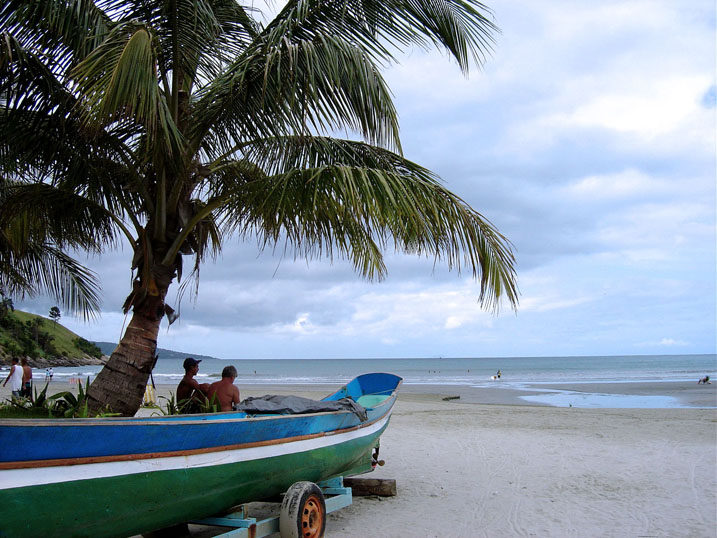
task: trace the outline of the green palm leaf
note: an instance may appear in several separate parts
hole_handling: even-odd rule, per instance
[[[152,34],[145,25],[131,21],[115,26],[104,41],[97,47],[72,70],[71,75],[77,82],[85,112],[86,121],[101,125],[124,119],[130,119],[144,127],[147,141],[158,140],[164,141],[164,150],[177,155],[180,136],[165,100],[158,86],[156,59]]]
[[[513,255],[508,242],[490,222],[445,188],[431,172],[391,152],[360,143],[317,137],[289,137],[263,141],[245,149],[247,159],[263,170],[263,177],[255,172],[253,181],[249,174],[238,175],[233,186],[225,180],[226,190],[216,195],[227,197],[223,221],[230,230],[238,229],[243,235],[254,234],[262,238],[264,244],[274,245],[283,241],[304,257],[340,255],[351,259],[355,269],[368,278],[382,278],[386,271],[381,252],[390,246],[402,252],[431,256],[458,270],[467,268],[481,280],[481,301],[494,308],[498,306],[500,295],[505,294],[513,305],[517,303]],[[238,164],[223,168],[243,172],[248,166]]]
[[[267,46],[250,50],[231,66],[225,75],[219,78],[205,90],[198,92],[198,101],[195,106],[198,121],[194,126],[191,138],[203,141],[203,148],[209,156],[216,154],[211,148],[216,146],[221,151],[229,150],[235,141],[305,132],[328,131],[347,127],[360,133],[371,142],[394,147],[399,147],[397,116],[385,82],[365,51],[328,36],[322,36],[316,41],[280,42],[274,47]]]

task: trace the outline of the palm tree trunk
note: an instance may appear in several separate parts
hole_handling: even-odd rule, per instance
[[[134,304],[132,318],[119,344],[111,355],[109,360],[90,386],[87,394],[90,411],[96,413],[106,409],[124,416],[133,416],[140,407],[146,387],[147,381],[156,361],[157,339],[160,323],[165,311],[164,300],[170,285],[176,274],[174,269],[155,264],[150,279],[152,286],[152,292],[145,295]],[[136,288],[148,289],[137,282]],[[129,298],[138,296],[134,292]]]
[[[116,349],[112,353],[109,360],[90,386],[87,394],[90,410],[95,413],[107,409],[125,416],[134,416],[141,404],[148,378],[154,366],[158,332],[161,319],[153,319],[135,310],[125,333]]]

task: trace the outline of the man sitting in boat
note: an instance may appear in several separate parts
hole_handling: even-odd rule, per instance
[[[209,388],[209,384],[200,384],[193,378],[198,374],[200,361],[190,357],[185,359],[183,366],[185,370],[185,375],[180,382],[177,388],[177,395],[176,393],[177,402],[183,413],[198,413],[202,411],[201,405],[205,400]]]
[[[240,396],[238,388],[233,384],[238,374],[235,366],[226,366],[222,372],[222,379],[210,385],[207,394],[210,402],[216,401],[220,406],[220,411],[232,411],[234,406],[240,402]]]

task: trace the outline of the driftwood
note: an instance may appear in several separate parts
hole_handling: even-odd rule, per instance
[[[343,482],[345,487],[352,487],[352,496],[368,496],[372,495],[383,496],[397,496],[396,479],[390,479],[356,478],[344,478]]]
[[[442,399],[442,400],[447,401],[451,400],[460,399],[460,396],[448,396],[443,398]]]

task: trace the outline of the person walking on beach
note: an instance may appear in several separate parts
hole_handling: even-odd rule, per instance
[[[208,384],[199,384],[194,378],[198,373],[200,360],[189,357],[184,360],[183,366],[185,373],[177,388],[177,402],[184,413],[197,413],[201,412],[201,404],[206,397],[209,386]]]
[[[222,379],[214,383],[209,386],[208,395],[210,401],[217,400],[220,405],[220,411],[232,411],[234,405],[238,404],[240,400],[240,394],[238,388],[233,384],[238,374],[235,366],[226,366],[222,372]]]
[[[32,403],[33,399],[32,388],[32,368],[28,365],[27,358],[23,357],[21,360],[21,365],[23,372],[21,395],[22,396],[29,399]]]
[[[19,365],[19,361],[15,356],[11,360],[12,365],[9,373],[3,384],[3,388],[7,385],[8,381],[11,381],[11,388],[12,398],[16,399],[20,398],[23,385],[23,368]]]
[[[54,373],[52,368],[49,368],[49,376],[51,382],[54,374]]]

